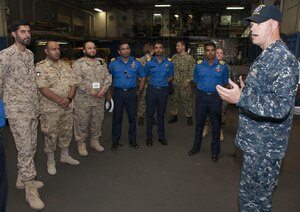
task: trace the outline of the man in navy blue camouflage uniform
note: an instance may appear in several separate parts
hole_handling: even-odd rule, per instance
[[[298,64],[296,59],[279,38],[279,23],[282,19],[282,15],[278,8],[270,5],[260,5],[253,13],[251,17],[246,18],[250,23],[252,42],[262,48],[263,52],[259,55],[251,66],[250,71],[244,83],[240,76],[240,87],[231,81],[232,89],[228,89],[218,86],[217,89],[222,99],[231,103],[236,103],[240,110],[238,131],[236,138],[236,144],[243,152],[243,165],[241,173],[240,186],[240,211],[272,211],[272,193],[277,183],[281,163],[286,151],[292,123],[292,115],[298,79]]]
[[[145,72],[146,76],[149,81],[149,85],[147,89],[146,97],[147,109],[147,146],[153,146],[152,134],[153,122],[155,111],[157,115],[157,122],[158,134],[159,142],[164,146],[168,145],[167,141],[165,137],[164,118],[165,113],[166,109],[169,92],[169,83],[173,82],[174,76],[174,66],[172,62],[168,59],[163,56],[164,51],[162,42],[154,42],[154,51],[155,57],[145,65]]]
[[[205,52],[205,59],[197,61],[194,70],[194,81],[197,85],[196,102],[196,122],[194,142],[193,147],[188,153],[189,155],[193,155],[199,151],[201,147],[203,129],[206,121],[207,115],[209,115],[212,125],[212,135],[211,154],[213,162],[217,162],[220,151],[220,125],[221,121],[222,101],[218,94],[216,90],[216,85],[225,86],[228,82],[228,67],[224,61],[216,59],[216,46],[214,42],[209,42],[204,44]]]
[[[112,137],[113,144],[112,145],[112,149],[115,150],[120,146],[119,142],[121,135],[122,122],[123,112],[124,106],[127,112],[129,123],[129,129],[128,133],[129,141],[129,145],[136,149],[140,147],[139,146],[136,141],[136,124],[137,102],[137,93],[142,91],[144,84],[144,79],[145,74],[142,66],[140,62],[130,56],[131,51],[128,43],[123,41],[119,43],[119,48],[118,52],[120,56],[115,59],[112,59],[109,65],[109,69],[113,80],[112,84],[114,88],[113,93],[113,97],[115,104],[113,112]],[[136,83],[138,76],[140,79],[140,84],[138,90],[136,88]]]

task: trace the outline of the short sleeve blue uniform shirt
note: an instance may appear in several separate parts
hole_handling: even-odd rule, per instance
[[[228,82],[228,66],[224,61],[220,61],[216,59],[215,59],[213,64],[210,66],[207,59],[204,59],[204,60],[195,65],[194,72],[194,81],[197,85],[197,89],[198,89],[205,92],[216,92],[216,85],[226,85]]]
[[[141,63],[132,57],[130,57],[127,63],[124,63],[121,57],[119,57],[115,60],[110,62],[109,67],[109,69],[113,79],[113,86],[119,88],[124,88],[124,89],[136,87],[137,78],[139,77],[141,78],[145,77],[145,73]]]
[[[168,78],[174,76],[174,64],[170,61],[164,57],[161,63],[159,63],[157,59],[155,57],[145,65],[145,75],[146,77],[150,77],[150,85],[155,86],[163,87],[168,86]]]

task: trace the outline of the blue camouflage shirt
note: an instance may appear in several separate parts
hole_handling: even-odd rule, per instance
[[[250,71],[245,81],[245,85],[242,91],[241,96],[237,105],[240,109],[239,124],[236,140],[236,145],[243,151],[253,155],[262,156],[270,158],[282,158],[287,148],[292,122],[293,110],[299,74],[297,61],[294,56],[281,41],[276,41],[261,53],[250,67]]]
[[[109,66],[109,70],[112,76],[113,82],[113,86],[119,88],[131,88],[136,87],[137,76],[142,78],[145,77],[144,69],[143,68],[140,62],[135,59],[132,57],[130,57],[127,63],[124,63],[121,57],[117,57],[117,59],[113,59],[110,63]]]
[[[164,57],[161,63],[159,63],[155,56],[154,58],[145,65],[145,73],[146,77],[150,76],[150,82],[149,80],[150,85],[155,86],[168,86],[168,78],[174,76],[174,64]]]
[[[216,92],[216,86],[218,85],[222,85],[222,86],[228,83],[228,65],[224,62],[226,61],[220,61],[216,59],[215,59],[213,64],[209,65],[208,61],[209,60],[206,59],[198,61],[197,62],[196,66],[195,64],[194,73],[194,81],[197,85],[197,89],[207,92]]]

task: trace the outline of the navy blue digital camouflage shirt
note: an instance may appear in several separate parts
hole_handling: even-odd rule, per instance
[[[271,158],[282,158],[287,148],[292,122],[294,104],[299,74],[298,63],[295,57],[280,40],[272,44],[260,54],[251,66],[243,88],[241,96],[237,105],[240,109],[239,124],[236,140],[236,145],[243,151],[250,154],[260,156]]]

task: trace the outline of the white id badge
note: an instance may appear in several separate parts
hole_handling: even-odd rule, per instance
[[[92,83],[93,89],[99,89],[100,87],[100,83]]]

